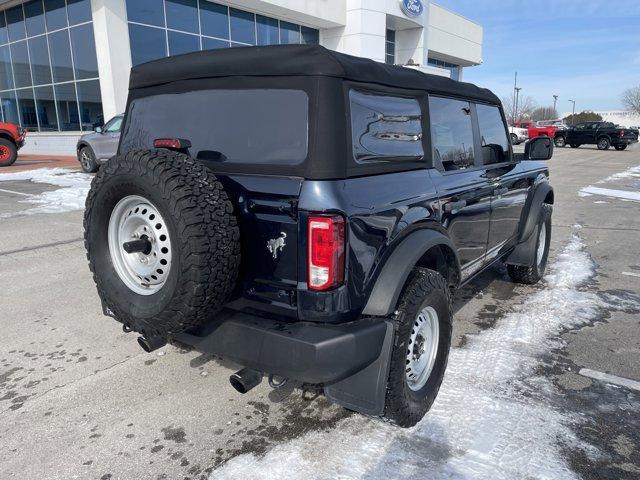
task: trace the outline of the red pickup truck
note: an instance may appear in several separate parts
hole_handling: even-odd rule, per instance
[[[524,121],[516,122],[516,127],[522,128],[526,128],[528,131],[529,139],[540,136],[547,136],[553,139],[558,128],[554,126],[539,126],[533,121]]]
[[[6,122],[0,122],[0,167],[13,165],[17,158],[17,152],[24,144],[26,133],[25,129],[15,124]]]

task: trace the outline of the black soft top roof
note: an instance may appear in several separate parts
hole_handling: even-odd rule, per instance
[[[499,105],[501,101],[490,91],[469,83],[455,81],[445,77],[427,74],[417,70],[405,67],[388,65],[368,59],[339,53],[317,45],[279,45],[275,46],[242,47],[203,51],[163,58],[133,67],[131,72],[129,89],[134,89],[155,86],[183,80],[237,76],[326,76],[367,83],[417,90],[424,90],[430,93],[459,96]]]

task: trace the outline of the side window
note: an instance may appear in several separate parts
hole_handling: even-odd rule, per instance
[[[509,161],[509,144],[502,116],[498,107],[486,105],[477,104],[476,108],[480,133],[483,165],[487,165]]]
[[[474,140],[472,122],[471,107],[469,102],[439,97],[429,97],[429,106],[434,166],[440,166],[444,171],[460,170],[474,167]]]
[[[587,125],[585,124],[579,124],[575,126],[575,129],[578,130],[585,130],[585,129]]]
[[[110,121],[109,121],[104,130],[107,132],[119,132],[121,128],[123,117],[119,116],[121,117],[115,117]]]
[[[349,93],[353,152],[355,160],[361,162],[388,160],[421,160],[424,156],[422,141],[422,118],[420,105],[417,99],[374,94],[351,89]]]

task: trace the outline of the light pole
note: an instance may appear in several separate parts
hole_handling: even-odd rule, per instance
[[[515,93],[516,91],[515,99],[514,118],[514,127],[517,117],[518,110],[519,92],[522,88],[520,87],[515,87]]]
[[[572,103],[572,115],[571,124],[572,126],[574,122],[575,110],[575,100],[571,100],[567,100]]]
[[[513,101],[512,106],[513,122],[513,126],[515,126],[516,118],[515,119],[516,111],[516,98],[517,78],[517,70],[515,73],[514,80],[514,84]]]
[[[556,95],[555,93],[553,96],[554,100],[553,108],[555,112],[556,109],[556,105],[558,97],[557,93]]]

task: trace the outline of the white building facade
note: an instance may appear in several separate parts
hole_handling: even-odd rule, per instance
[[[461,80],[464,68],[482,63],[483,26],[427,0],[58,0],[0,1],[0,114],[2,120],[21,124],[30,131],[23,152],[37,154],[75,154],[75,144],[79,136],[125,109],[130,68],[134,65],[165,56],[203,50],[251,45],[298,43],[316,43],[337,51],[388,63],[404,65]]]

